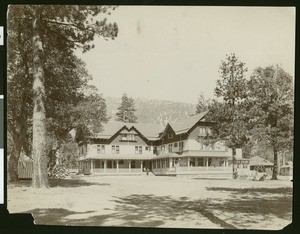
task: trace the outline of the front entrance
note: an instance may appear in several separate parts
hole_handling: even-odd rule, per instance
[[[143,161],[143,166],[147,171],[147,168],[150,172],[152,170],[152,166],[151,161],[150,161],[146,160],[148,161]]]

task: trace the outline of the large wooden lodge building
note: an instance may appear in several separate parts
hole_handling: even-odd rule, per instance
[[[127,123],[110,121],[103,127],[103,131],[95,136],[83,141],[78,140],[79,152],[78,164],[80,173],[89,174],[112,175],[140,175],[148,173],[156,175],[215,175],[232,176],[232,152],[222,141],[211,144],[204,144],[203,139],[211,134],[213,123],[205,120],[206,111],[174,123],[168,123],[165,127],[160,125],[137,123]],[[236,154],[237,161],[243,162],[241,149],[237,149]],[[239,167],[244,167],[241,163]]]

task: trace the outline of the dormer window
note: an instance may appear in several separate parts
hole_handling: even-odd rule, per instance
[[[121,134],[121,141],[135,141],[135,135],[133,134]]]

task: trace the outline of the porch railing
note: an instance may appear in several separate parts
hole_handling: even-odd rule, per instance
[[[114,168],[105,168],[107,169],[101,168],[94,168],[92,171],[92,173],[105,173],[110,174],[127,173],[141,173],[141,169],[139,168],[130,168],[132,169],[126,168],[118,168],[120,169]]]

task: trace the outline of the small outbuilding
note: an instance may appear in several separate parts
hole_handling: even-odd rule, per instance
[[[265,172],[269,175],[271,175],[273,170],[274,164],[271,162],[265,159],[258,156],[255,156],[251,158],[250,157],[249,162],[250,170],[254,170],[258,172]]]
[[[285,176],[293,176],[293,162],[291,161],[289,161],[285,164],[287,165],[283,165],[281,168],[280,166],[280,175]]]
[[[33,160],[29,157],[25,155],[21,155],[18,162],[18,178],[21,179],[32,179],[33,171]]]

